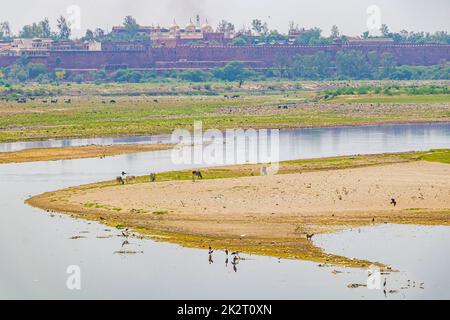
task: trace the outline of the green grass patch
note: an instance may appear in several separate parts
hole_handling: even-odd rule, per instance
[[[440,149],[436,150],[432,150],[429,152],[423,153],[420,157],[421,160],[450,164],[450,149]]]
[[[156,215],[166,215],[170,212],[166,211],[154,211],[153,214]]]

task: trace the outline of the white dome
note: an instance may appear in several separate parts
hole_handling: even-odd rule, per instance
[[[170,28],[172,30],[178,30],[179,28],[179,27],[176,22],[175,19],[174,19],[172,24]]]
[[[207,19],[206,21],[202,26],[201,28],[203,32],[213,32],[213,28],[209,25]]]
[[[185,26],[187,27],[185,27],[186,31],[194,31],[196,30],[196,26],[195,25],[192,21],[192,18],[189,23]]]

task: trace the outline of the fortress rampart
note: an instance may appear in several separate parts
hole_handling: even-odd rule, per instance
[[[366,53],[374,51],[380,54],[387,52],[392,53],[399,65],[421,65],[425,66],[434,65],[450,60],[450,45],[406,45],[337,45],[315,46],[189,46],[163,47],[149,47],[145,50],[116,51],[112,50],[94,51],[51,51],[45,56],[38,56],[30,57],[32,62],[45,63],[49,68],[82,69],[99,69],[111,66],[122,66],[135,69],[165,68],[169,69],[198,68],[211,68],[223,65],[230,61],[241,61],[250,67],[261,68],[273,66],[281,61],[285,61],[296,55],[310,55],[321,51],[329,53],[333,58],[338,51],[357,50]],[[19,58],[14,56],[0,56],[0,68],[14,63]]]

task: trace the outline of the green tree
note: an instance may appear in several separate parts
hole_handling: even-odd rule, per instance
[[[337,25],[333,25],[331,29],[331,38],[334,39],[338,39],[340,37],[340,33],[339,29]]]
[[[387,52],[383,53],[381,58],[382,76],[384,78],[391,78],[393,73],[395,72],[396,62],[395,57],[391,54],[392,53]]]
[[[213,73],[216,78],[227,81],[241,81],[245,79],[247,75],[247,73],[242,62],[238,61],[233,61],[228,63],[222,68],[218,68],[214,69]]]
[[[262,21],[258,19],[254,19],[251,24],[252,26],[252,30],[255,32],[261,34],[259,35],[264,35],[268,33],[268,25],[266,22],[262,22]]]
[[[382,24],[382,25],[380,29],[381,34],[385,37],[389,37],[390,35],[389,27],[385,24]]]
[[[242,36],[234,38],[231,42],[232,45],[239,46],[243,46],[248,45],[248,41],[243,37]]]
[[[14,64],[9,68],[8,77],[11,81],[16,82],[23,82],[28,80],[28,73],[26,69],[23,65],[18,64]]]
[[[64,40],[66,40],[70,38],[71,34],[71,29],[66,19],[62,16],[60,16],[57,21],[57,25],[59,32],[58,37],[59,35],[59,39]]]
[[[48,70],[45,64],[39,63],[29,63],[27,67],[29,77],[32,79],[36,78],[42,74],[46,74]]]
[[[314,28],[307,30],[300,34],[296,40],[296,43],[302,45],[311,45],[326,44],[328,41],[321,36],[322,30],[318,28]]]
[[[32,23],[34,24],[23,26],[20,32],[19,33],[19,37],[22,38],[26,38],[28,39],[40,37],[40,36],[42,32],[38,24],[36,23]]]
[[[11,31],[10,27],[9,22],[5,21],[0,23],[0,39],[7,39],[11,37]]]
[[[221,20],[219,23],[217,30],[217,32],[225,33],[234,32],[235,30],[235,25],[225,20]]]
[[[124,18],[123,25],[129,35],[134,35],[138,32],[140,27],[136,20],[136,19],[131,16],[127,16]]]
[[[349,51],[341,51],[337,52],[336,57],[336,73],[339,78],[346,79],[367,79],[371,78],[370,66],[367,61],[366,56],[362,52],[354,50]]]
[[[329,78],[331,75],[332,64],[330,56],[324,52],[321,51],[313,55],[298,55],[294,57],[293,62],[291,68],[292,75],[295,77],[305,79],[311,79],[316,80]]]
[[[369,65],[370,69],[372,74],[376,75],[375,78],[378,78],[378,70],[380,66],[380,57],[378,52],[376,51],[371,51],[367,53],[367,58]]]
[[[33,24],[23,26],[23,27],[19,33],[19,37],[24,38],[51,38],[53,35],[51,31],[49,20],[46,17],[45,19],[37,23],[31,23]]]
[[[44,38],[50,38],[52,37],[52,33],[50,25],[48,18],[46,18],[38,23],[41,34],[41,37]]]
[[[192,70],[187,70],[181,73],[180,74],[180,78],[187,81],[196,82],[203,82],[207,80],[209,76],[209,74],[208,73],[198,69],[190,69]]]
[[[96,28],[94,32],[94,36],[96,39],[100,39],[104,37],[105,36],[105,32],[104,30],[100,28]]]
[[[94,33],[91,29],[87,29],[84,37],[84,40],[89,41],[91,41],[95,39]]]

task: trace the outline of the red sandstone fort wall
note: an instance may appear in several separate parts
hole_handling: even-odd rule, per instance
[[[399,64],[418,65],[432,65],[440,63],[443,60],[450,60],[450,45],[402,45],[380,46],[368,45],[342,46],[329,46],[247,46],[243,47],[231,46],[202,46],[181,46],[174,48],[152,48],[151,51],[152,60],[161,62],[208,61],[230,61],[234,60],[243,61],[262,62],[267,66],[273,65],[281,59],[291,58],[296,55],[310,55],[322,51],[326,52],[334,56],[338,50],[358,50],[367,53],[373,51],[380,53],[388,52],[394,55]]]
[[[98,69],[113,65],[122,65],[131,68],[151,68],[152,63],[147,52],[137,51],[127,51],[129,52],[122,51],[118,52],[110,51],[95,51],[91,52],[79,51],[63,51],[59,52],[52,52],[47,63],[51,67],[59,67],[67,69]]]
[[[191,67],[208,68],[219,66],[227,62],[236,60],[245,62],[249,67],[268,67],[283,59],[289,59],[296,55],[308,55],[323,51],[335,56],[336,52],[343,50],[357,50],[367,53],[373,51],[380,53],[389,52],[393,54],[399,64],[416,65],[433,65],[450,60],[450,45],[389,45],[385,46],[373,45],[359,45],[347,46],[330,45],[326,46],[201,46],[188,46],[149,48],[147,51],[55,51],[50,53],[49,57],[30,57],[31,61],[45,63],[51,68],[82,69],[98,69],[113,65],[126,66],[130,68],[187,68]],[[0,56],[0,67],[12,65],[19,57],[5,56]]]

